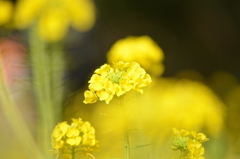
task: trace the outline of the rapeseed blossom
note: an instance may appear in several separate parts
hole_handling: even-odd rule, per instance
[[[0,0],[0,25],[6,24],[7,23],[11,20],[13,8],[13,3],[12,5],[11,1]]]
[[[130,36],[123,39],[118,40],[110,49],[108,53],[107,54],[107,58],[108,62],[112,62],[121,60],[125,62],[130,62],[135,61],[139,63],[151,76],[158,76],[162,74],[164,70],[164,66],[162,64],[163,58],[164,60],[164,55],[162,50],[155,41],[154,41],[148,36]]]
[[[89,152],[90,153],[98,149],[98,142],[95,138],[95,130],[91,125],[89,122],[85,122],[80,119],[72,119],[72,123],[69,125],[66,121],[64,122],[59,123],[54,129],[52,135],[52,145],[54,149],[55,149],[57,154],[65,154],[72,153],[67,151],[74,149],[76,150],[74,151],[80,151],[87,156]]]
[[[202,156],[204,153],[204,148],[202,147],[202,143],[209,140],[203,133],[197,133],[194,131],[189,132],[185,130],[181,129],[182,130],[178,130],[175,128],[173,128],[173,130],[175,137],[173,142],[171,143],[173,144],[172,149],[175,150],[179,150],[181,151],[181,155],[180,158],[183,159],[204,159],[204,157]]]
[[[15,27],[19,29],[23,29],[28,27],[35,22],[37,26],[37,31],[40,36],[44,39],[48,41],[57,41],[62,39],[66,35],[68,27],[71,26],[75,29],[79,31],[86,31],[90,29],[93,25],[95,21],[95,9],[92,0],[33,0],[19,0],[16,5],[16,9],[14,19]]]
[[[212,90],[205,85],[199,82],[183,79],[182,80],[161,78],[155,81],[155,85],[149,89],[141,99],[139,99],[137,105],[143,105],[144,109],[144,114],[147,118],[141,117],[145,120],[147,125],[150,125],[154,123],[159,125],[157,132],[163,134],[160,136],[164,139],[171,129],[171,127],[177,126],[186,129],[193,129],[197,131],[201,131],[203,129],[211,135],[216,136],[220,133],[224,126],[225,106],[223,102],[216,96]],[[151,108],[148,106],[151,105]]]
[[[138,92],[143,93],[143,92],[142,88],[146,86],[151,82],[151,78],[149,74],[147,74],[145,70],[142,68],[140,66],[137,62],[130,62],[132,63],[120,61],[113,64],[112,68],[110,65],[106,64],[103,65],[99,68],[95,70],[93,75],[89,81],[89,88],[90,90],[85,91],[84,95],[85,97],[84,103],[86,104],[93,103],[97,102],[98,100],[103,101],[104,99],[106,103],[109,104],[109,103],[115,95],[119,97],[132,90],[134,90]]]

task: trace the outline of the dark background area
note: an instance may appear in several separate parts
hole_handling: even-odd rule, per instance
[[[164,77],[174,76],[179,72],[183,70],[194,70],[200,73],[206,77],[217,71],[226,71],[240,78],[240,74],[239,70],[240,66],[239,58],[240,46],[240,1],[236,0],[200,0],[196,1],[184,0],[180,1],[176,0],[145,0],[141,1],[131,0],[95,0],[97,15],[97,21],[94,27],[90,32],[82,34],[75,39],[68,48],[73,58],[74,68],[69,75],[76,81],[77,85],[82,85],[87,81],[94,70],[106,62],[106,53],[116,41],[130,35],[136,36],[147,35],[157,42],[163,50],[165,55],[164,64],[165,68]]]

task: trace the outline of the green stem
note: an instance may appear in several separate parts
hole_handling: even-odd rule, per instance
[[[59,68],[63,69],[61,65],[63,62],[63,53],[60,47],[57,46],[57,44],[51,44],[48,52],[47,49],[47,43],[42,40],[36,33],[36,26],[33,26],[29,33],[29,43],[31,59],[33,78],[33,85],[35,93],[38,117],[38,141],[41,148],[44,152],[46,152],[51,149],[52,149],[51,144],[51,134],[54,127],[60,120],[61,116],[62,100],[63,88],[61,84],[62,80],[62,70],[59,70]]]
[[[1,105],[3,112],[9,123],[11,127],[15,133],[17,138],[20,142],[22,144],[22,148],[26,151],[25,152],[29,157],[30,158],[41,159],[45,158],[43,156],[38,149],[36,143],[35,143],[31,133],[30,132],[19,111],[17,108],[18,108],[11,97],[11,96],[8,91],[4,77],[3,72],[3,67],[1,63],[1,58],[0,61],[0,89],[1,89],[0,93],[0,97]]]
[[[72,158],[70,159],[75,159],[75,148],[73,146],[72,151]]]
[[[50,59],[50,66],[51,72],[50,70],[51,82],[51,88],[52,94],[51,92],[53,102],[54,102],[53,106],[55,107],[54,110],[58,112],[54,112],[58,115],[58,120],[60,120],[62,115],[62,111],[63,95],[64,91],[63,84],[63,80],[65,65],[63,48],[62,47],[62,43],[60,42],[56,42],[58,43],[51,43],[50,46],[49,53],[51,54]]]
[[[122,118],[124,125],[123,132],[124,130],[124,141],[125,143],[124,142],[125,146],[125,159],[130,159],[130,147],[129,136],[128,132],[127,119],[126,112],[125,103],[123,98],[124,97],[120,98],[122,113]]]

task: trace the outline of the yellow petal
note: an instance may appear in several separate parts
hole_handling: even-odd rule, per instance
[[[99,98],[100,101],[101,99],[101,101],[106,99],[110,97],[109,96],[110,94],[108,92],[104,91],[97,91],[96,93]]]
[[[95,103],[98,99],[95,93],[92,92],[88,90],[84,92],[84,96],[85,98],[84,103],[87,104],[91,103]]]

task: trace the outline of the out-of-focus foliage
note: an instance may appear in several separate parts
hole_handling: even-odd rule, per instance
[[[175,78],[180,79],[188,79],[194,81],[205,82],[206,79],[205,78],[203,75],[195,70],[187,69],[189,70],[183,70],[179,72],[175,75]]]
[[[11,87],[13,87],[17,85],[22,82],[21,80],[28,77],[29,73],[29,69],[27,66],[27,47],[19,42],[19,39],[13,37],[11,38],[0,38],[0,51],[1,59],[3,64],[4,70],[4,74],[7,84]]]
[[[238,85],[238,79],[230,73],[225,71],[218,71],[214,73],[209,77],[209,78],[208,82],[210,86],[221,98],[225,100],[225,98],[229,91],[230,91],[235,87]]]
[[[34,103],[34,97],[32,91],[29,87],[30,77],[30,71],[29,66],[27,63],[28,54],[27,56],[27,46],[22,43],[21,40],[16,37],[0,37],[0,50],[1,76],[3,76],[3,80],[1,77],[0,83],[4,83],[9,93],[9,98],[13,100],[14,103],[18,104],[13,108],[22,115],[24,121],[27,126],[31,131],[32,134],[36,134],[36,111]],[[25,133],[24,145],[19,139],[16,134],[20,135],[23,131],[21,125],[15,120],[16,116],[11,112],[5,112],[3,105],[4,104],[2,100],[0,100],[0,136],[0,142],[1,140],[0,149],[1,158],[6,158],[17,159],[15,158],[23,159],[29,157],[25,150],[29,143],[28,138]],[[6,116],[12,113],[11,120],[16,122],[14,123],[22,132],[16,132],[12,130],[14,130],[10,125],[8,120]],[[1,95],[5,94],[4,93],[3,89],[5,88],[1,87]],[[4,105],[9,108],[9,105]]]
[[[95,21],[95,8],[92,0],[45,0],[19,0],[16,5],[16,10],[14,13],[14,26],[19,29],[23,29],[31,26],[31,24],[36,23],[39,36],[48,41],[58,41],[63,38],[66,34],[69,26],[71,26],[75,29],[81,31],[87,31],[92,28]]]
[[[107,58],[108,62],[109,63],[117,61],[121,61],[130,62],[135,61],[139,63],[151,76],[158,76],[162,74],[164,70],[164,66],[163,66],[162,62],[164,58],[164,55],[162,50],[154,40],[148,36],[138,36],[140,37],[134,36],[130,36],[123,39],[118,40],[110,49],[107,54]]]
[[[228,135],[229,143],[229,152],[230,158],[232,158],[234,159],[239,157],[240,150],[239,145],[240,147],[240,125],[239,121],[240,111],[240,86],[238,85],[237,85],[228,92],[226,96],[226,103],[228,107],[228,111],[227,120],[226,124],[227,124]]]

